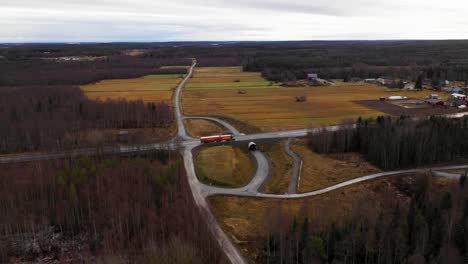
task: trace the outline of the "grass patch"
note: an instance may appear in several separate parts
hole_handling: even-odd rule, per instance
[[[207,136],[219,133],[225,131],[224,127],[222,127],[218,125],[213,122],[207,120],[197,119],[184,119],[184,124],[189,135],[193,137],[198,137]]]
[[[272,168],[270,177],[266,183],[264,191],[267,193],[282,194],[287,192],[291,176],[292,170],[293,160],[284,150],[282,142],[278,142],[271,144],[267,145],[263,145],[260,147],[270,159]]]
[[[240,187],[246,185],[250,180],[253,173],[253,166],[247,152],[235,147],[229,146],[216,146],[214,147],[204,148],[195,154],[195,168],[197,176],[203,183],[225,187]]]
[[[359,177],[374,173],[380,172],[380,170],[366,161],[364,159],[359,153],[345,153],[325,155],[318,154],[310,150],[306,145],[306,140],[300,140],[293,144],[291,149],[303,160],[303,165],[298,184],[298,193],[308,192],[320,189]]]

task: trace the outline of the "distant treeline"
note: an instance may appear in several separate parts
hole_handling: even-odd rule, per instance
[[[307,215],[307,206],[304,201],[304,210],[300,210],[297,216],[291,216],[286,208],[278,213],[270,212],[264,221],[268,223],[268,235],[257,246],[260,251],[257,261],[263,263],[303,264],[308,263],[373,263],[380,264],[403,263],[449,263],[458,264],[465,263],[468,256],[468,186],[465,175],[459,181],[442,185],[429,175],[419,175],[407,184],[388,190],[383,186],[389,186],[387,182],[383,182],[379,190],[369,190],[355,201],[351,201],[351,213],[344,215],[341,211],[339,220]],[[339,210],[336,208],[328,208],[324,211]]]
[[[88,263],[224,263],[224,257],[193,200],[181,163],[169,155],[170,159],[165,165],[155,158],[126,158],[106,159],[102,157],[71,160],[46,161],[17,165],[3,165],[0,171],[0,199],[3,203],[0,207],[0,263],[21,262],[36,262],[43,259],[49,259],[59,262]]]
[[[378,117],[374,119],[358,119],[355,127],[350,126],[336,131],[329,131],[323,130],[316,134],[309,134],[308,139],[308,144],[315,151],[321,153],[344,152],[358,152],[364,155],[366,159],[383,169],[394,169],[428,165],[436,163],[445,162],[468,157],[468,117],[457,120],[440,117],[432,117],[426,120],[415,121],[405,117],[394,118],[390,117]]]
[[[0,86],[16,86],[39,85],[79,85],[96,82],[100,80],[109,79],[121,79],[138,77],[143,75],[160,73],[169,74],[184,74],[188,71],[184,68],[176,68],[160,69],[160,66],[171,65],[190,65],[191,61],[186,59],[158,59],[117,55],[101,59],[90,61],[70,61],[42,59],[37,58],[25,60],[4,61],[0,60]]]
[[[172,108],[164,103],[156,104],[152,103],[146,104],[141,101],[114,100],[98,101],[88,99],[78,87],[66,86],[60,86],[38,87],[32,86],[21,88],[8,88],[0,89],[0,153],[59,149],[73,147],[77,147],[79,134],[91,129],[116,129],[162,127],[168,126],[173,120]]]
[[[192,45],[188,44],[175,47],[152,48],[151,54],[156,57],[176,55],[180,57],[196,57],[199,61],[201,66],[221,66],[242,65],[246,71],[261,71],[266,78],[275,81],[286,81],[306,78],[306,74],[312,72],[319,73],[321,78],[330,79],[344,79],[352,77],[367,78],[373,78],[384,76],[414,80],[421,74],[430,79],[434,78],[451,80],[468,81],[468,41],[462,40],[458,41],[368,41],[298,42],[261,42],[233,43],[214,45]]]

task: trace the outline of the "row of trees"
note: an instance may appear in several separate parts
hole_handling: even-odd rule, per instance
[[[121,79],[138,77],[144,75],[157,73],[172,74],[184,74],[188,71],[184,68],[172,68],[160,69],[160,66],[169,65],[190,65],[191,61],[186,59],[158,59],[118,55],[92,61],[56,61],[36,58],[17,61],[0,62],[0,86],[17,86],[40,85],[80,85],[94,82],[105,79]]]
[[[0,172],[0,199],[3,203],[0,207],[0,262],[5,263],[15,257],[22,262],[35,260],[46,257],[61,262],[73,256],[73,262],[99,263],[99,259],[108,259],[108,263],[116,263],[116,258],[122,259],[117,263],[218,263],[223,261],[223,255],[205,224],[203,217],[195,204],[184,175],[182,163],[171,154],[167,164],[151,158],[120,158],[108,159],[100,157],[60,161],[46,161],[27,164],[3,166]]]
[[[141,101],[114,100],[98,101],[88,99],[78,87],[66,86],[50,86],[44,87],[6,88],[0,91],[0,153],[59,149],[79,146],[78,138],[80,133],[93,129],[159,128],[169,126],[173,121],[172,110],[169,105],[162,103],[157,104],[153,103],[146,104]]]
[[[353,213],[342,217],[339,222],[328,222],[324,226],[310,219],[306,212],[298,216],[293,217],[285,212],[277,217],[283,220],[269,218],[267,223],[274,223],[269,230],[269,235],[263,239],[260,259],[261,263],[464,263],[468,256],[468,191],[465,175],[460,181],[441,186],[435,179],[428,175],[418,175],[410,186],[405,186],[405,193],[410,197],[397,199],[394,192],[390,198],[388,193],[378,193],[358,199],[352,206]]]
[[[315,151],[320,153],[343,152],[359,152],[368,160],[383,169],[394,169],[427,165],[436,163],[445,162],[468,157],[468,117],[456,120],[440,117],[433,117],[423,120],[415,120],[405,117],[394,118],[390,117],[378,117],[374,119],[358,119],[355,127],[349,126],[337,131],[329,131],[323,130],[308,136],[308,145]]]

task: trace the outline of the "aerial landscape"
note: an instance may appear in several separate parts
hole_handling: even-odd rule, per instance
[[[320,0],[306,1],[242,0],[238,2],[197,0],[164,2],[143,0],[73,1],[52,0],[48,5],[28,0],[20,0],[0,5],[2,20],[0,27],[0,263],[285,263],[468,263],[468,57],[467,4],[459,0],[372,2],[361,0],[328,2]]]

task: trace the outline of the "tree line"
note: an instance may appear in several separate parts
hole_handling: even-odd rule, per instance
[[[465,263],[468,258],[468,188],[465,175],[460,178],[459,182],[442,183],[428,175],[412,175],[413,181],[409,186],[404,186],[404,198],[397,198],[395,193],[382,192],[366,195],[353,202],[351,210],[352,214],[342,216],[340,220],[320,222],[314,218],[309,218],[307,211],[294,216],[284,212],[267,220],[271,224],[268,234],[256,248],[261,252],[258,260],[262,263],[405,263]]]
[[[141,101],[112,100],[100,101],[88,99],[78,87],[70,86],[54,86],[40,87],[30,86],[21,88],[8,88],[0,89],[0,153],[60,149],[74,147],[80,147],[79,134],[94,129],[158,128],[169,126],[174,121],[171,107],[164,103],[145,103]]]
[[[407,117],[400,117],[396,118],[379,116],[375,119],[358,119],[355,126],[346,126],[337,131],[322,130],[318,133],[308,134],[308,144],[310,148],[319,153],[346,152],[359,152],[368,160],[380,168],[388,170],[421,166],[467,158],[468,154],[468,118],[452,119],[441,117],[432,117],[418,121]]]
[[[190,65],[192,61],[185,59],[159,59],[118,55],[114,55],[103,59],[88,61],[57,61],[35,58],[24,60],[4,61],[0,60],[0,86],[59,85],[81,85],[95,82],[106,79],[122,79],[139,77],[144,75],[153,74],[185,74],[188,70],[184,68],[171,68],[161,69],[160,66],[171,65]]]
[[[18,165],[4,165],[0,171],[0,238],[0,262],[5,263],[15,259],[21,262],[33,262],[45,258],[59,262],[71,259],[75,262],[100,263],[219,263],[224,261],[223,254],[205,224],[203,217],[194,202],[185,177],[182,163],[170,153],[166,164],[154,158],[133,157],[107,158],[103,157],[74,159],[55,161],[44,161]]]

